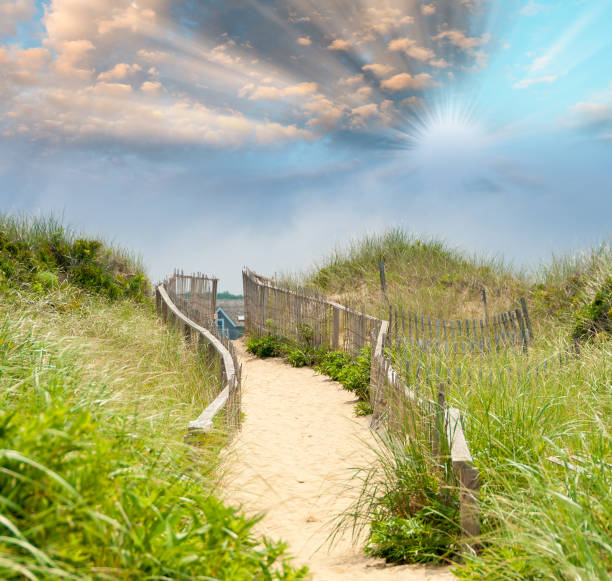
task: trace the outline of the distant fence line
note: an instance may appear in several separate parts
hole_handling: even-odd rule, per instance
[[[365,314],[364,309],[360,311],[327,300],[321,295],[312,291],[310,295],[303,288],[298,291],[281,287],[245,268],[243,272],[243,278],[245,309],[245,330],[247,334],[263,335],[268,333],[303,342],[303,336],[307,328],[312,335],[312,343],[319,346],[327,345],[334,350],[341,349],[352,354],[357,354],[361,348],[372,343],[371,336],[379,332],[381,320]]]
[[[207,327],[211,325],[215,317],[218,279],[201,273],[186,275],[181,271],[176,270],[167,277],[162,284],[175,304],[181,312],[197,323]]]
[[[390,333],[394,344],[399,337],[404,337],[409,345],[428,351],[435,350],[450,353],[499,350],[514,346],[521,346],[526,352],[534,337],[525,298],[520,298],[521,308],[507,311],[484,319],[449,320],[430,317],[413,312],[406,312],[401,309],[389,307]]]
[[[479,535],[479,512],[478,505],[479,483],[478,471],[473,462],[464,434],[459,410],[447,406],[444,384],[439,386],[437,401],[422,397],[406,385],[401,376],[393,367],[390,350],[393,340],[391,322],[367,315],[364,308],[361,312],[327,300],[316,292],[298,291],[280,287],[272,281],[260,276],[245,268],[243,272],[246,330],[248,334],[273,334],[303,342],[304,324],[312,331],[310,339],[315,346],[327,346],[354,354],[367,345],[372,348],[370,402],[374,410],[372,427],[386,420],[390,428],[407,422],[413,437],[427,433],[431,453],[440,459],[448,455],[459,483],[461,526],[465,539]]]
[[[198,274],[190,275],[175,272],[156,288],[156,310],[167,324],[178,327],[184,335],[187,343],[200,350],[203,356],[217,368],[219,374],[220,392],[199,417],[188,423],[189,432],[207,432],[213,428],[215,417],[224,409],[227,428],[231,430],[239,428],[241,420],[241,370],[234,347],[227,337],[218,335],[214,323],[214,317],[216,297],[217,279]]]

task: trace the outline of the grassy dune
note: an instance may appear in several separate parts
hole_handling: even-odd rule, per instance
[[[363,301],[369,313],[385,312],[385,300],[379,288],[378,259],[385,259],[390,304],[437,317],[482,316],[480,288],[488,290],[490,313],[517,306],[519,297],[526,295],[537,337],[527,356],[518,350],[459,354],[409,352],[399,344],[391,353],[408,383],[434,395],[440,381],[446,384],[449,404],[462,410],[467,438],[481,477],[481,553],[467,556],[456,572],[460,577],[478,579],[608,579],[612,573],[612,321],[612,249],[607,244],[582,254],[554,258],[535,273],[515,273],[500,263],[466,257],[436,241],[420,242],[398,230],[372,237],[335,252],[332,257],[302,279],[342,301]],[[378,465],[360,472],[356,481],[362,489],[361,502],[343,518],[341,526],[372,524],[369,552],[397,561],[438,561],[458,557],[459,540],[452,488],[457,485],[447,464],[440,464],[426,452],[427,444],[414,439],[407,444],[382,436]],[[549,461],[550,456],[579,467],[576,471]],[[580,356],[575,353],[575,340],[579,340]]]
[[[158,321],[148,295],[148,284],[142,270],[129,254],[68,232],[54,220],[31,221],[0,218],[0,493],[0,578],[5,579],[296,579],[304,576],[286,563],[283,545],[253,536],[253,522],[214,498],[218,448],[223,442],[222,436],[209,439],[197,449],[183,442],[188,420],[197,416],[219,387],[200,356]]]

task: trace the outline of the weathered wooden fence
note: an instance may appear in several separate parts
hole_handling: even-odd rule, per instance
[[[230,430],[239,429],[241,418],[241,368],[238,362],[234,347],[226,337],[217,334],[213,319],[215,308],[216,286],[217,280],[200,275],[187,276],[175,273],[156,288],[156,306],[159,314],[167,324],[178,327],[184,335],[187,342],[195,348],[200,350],[202,354],[218,370],[220,391],[216,397],[207,407],[198,418],[189,422],[189,432],[206,432],[212,430],[214,417],[224,409],[226,426]]]
[[[525,299],[523,297],[520,301],[521,308],[512,310],[482,319],[449,320],[434,318],[413,312],[406,312],[401,309],[389,307],[389,331],[395,344],[400,337],[404,338],[411,347],[430,351],[435,350],[451,353],[499,350],[509,347],[521,346],[526,353],[533,337],[533,332]]]
[[[196,273],[192,275],[186,275],[182,272],[175,270],[173,274],[169,275],[163,283],[164,288],[174,303],[181,312],[200,325],[211,326],[215,316],[218,278],[209,277],[201,273]]]
[[[243,278],[245,305],[245,330],[247,334],[256,335],[271,334],[318,346],[326,345],[333,350],[341,349],[352,354],[358,353],[360,349],[371,344],[373,334],[377,334],[381,323],[380,319],[365,314],[364,309],[358,310],[329,301],[319,294],[302,289],[298,291],[280,287],[269,280],[254,273],[248,269],[243,269]]]
[[[392,331],[390,322],[364,314],[365,309],[357,310],[327,300],[319,294],[301,289],[295,290],[281,287],[245,268],[243,274],[245,305],[245,324],[247,334],[256,335],[272,334],[292,339],[302,343],[306,340],[317,346],[327,345],[332,349],[341,349],[354,354],[367,345],[372,346],[370,400],[374,410],[372,426],[380,425],[384,420],[391,431],[395,426],[408,427],[407,436],[418,437],[428,433],[429,445],[432,453],[442,459],[443,455],[449,456],[459,485],[461,524],[464,537],[469,540],[479,534],[478,503],[479,479],[464,434],[459,410],[446,406],[445,391],[440,387],[437,401],[431,401],[409,388],[395,369],[391,359]],[[397,316],[393,321],[397,325]]]

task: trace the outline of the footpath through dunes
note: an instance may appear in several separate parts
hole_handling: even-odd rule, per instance
[[[241,342],[237,347],[243,367],[242,401],[244,416],[242,429],[225,452],[223,493],[233,504],[242,504],[247,515],[266,514],[257,527],[259,533],[286,541],[297,565],[307,565],[316,581],[331,581],[368,579],[373,581],[426,579],[447,580],[455,579],[448,568],[413,566],[386,566],[384,561],[367,558],[359,548],[352,546],[349,533],[330,547],[328,541],[335,517],[350,505],[357,491],[349,484],[355,468],[368,465],[374,458],[369,445],[374,442],[366,419],[354,417],[354,397],[338,384],[308,368],[295,369],[278,359],[259,359],[248,355]]]

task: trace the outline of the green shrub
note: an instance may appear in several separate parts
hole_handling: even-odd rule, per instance
[[[249,337],[247,341],[247,351],[255,356],[263,358],[279,356],[282,352],[281,341],[272,335],[261,336]]]
[[[457,542],[460,532],[457,522],[457,510],[439,503],[435,507],[430,505],[423,508],[412,517],[392,517],[388,519],[376,520],[372,522],[368,543],[365,548],[366,553],[393,563],[441,563],[449,561],[457,554]]]
[[[581,340],[592,338],[600,333],[604,333],[608,335],[612,335],[612,277],[608,277],[591,302],[587,303],[577,314],[573,334],[574,340]]]
[[[358,401],[355,407],[355,413],[357,417],[366,416],[372,414],[374,410],[372,406],[369,401]]]
[[[120,251],[107,247],[97,239],[77,238],[52,218],[14,218],[0,214],[0,282],[13,288],[19,287],[40,293],[58,286],[60,280],[67,280],[88,291],[100,294],[113,301],[124,296],[140,301],[148,299],[150,288],[148,280],[135,261]]]
[[[59,280],[58,275],[54,273],[49,271],[40,271],[36,273],[35,278],[36,282],[40,283],[45,289],[49,289],[56,288],[59,284]]]
[[[305,348],[304,349],[296,348],[290,351],[287,356],[289,363],[294,367],[301,367],[308,366],[312,365],[313,360],[309,353],[309,350]]]
[[[329,376],[333,381],[338,381],[341,373],[344,368],[351,363],[352,359],[350,355],[343,351],[330,351],[324,355],[319,364],[315,367],[315,371]]]

